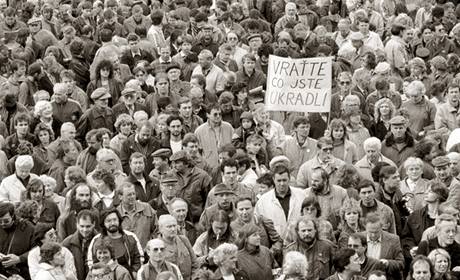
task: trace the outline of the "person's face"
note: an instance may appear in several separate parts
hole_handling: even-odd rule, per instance
[[[102,78],[104,78],[108,79],[110,74],[110,69],[106,68],[102,68],[101,70],[100,68],[100,74]]]
[[[171,53],[170,49],[168,48],[161,48],[160,51],[160,55],[163,60],[169,60]]]
[[[130,168],[134,175],[135,174],[143,174],[143,173],[145,170],[145,166],[144,159],[140,157],[141,158],[133,158],[130,162]]]
[[[409,43],[410,42],[414,39],[414,30],[410,29],[406,29],[403,34],[403,38],[405,42]]]
[[[161,193],[162,193],[165,200],[170,201],[177,196],[178,191],[177,188],[177,183],[174,183],[171,182],[167,183],[161,183],[160,186]]]
[[[142,141],[149,141],[151,139],[153,132],[150,128],[146,127],[142,127],[139,132],[138,135],[138,139]]]
[[[370,187],[363,188],[360,190],[359,195],[360,199],[361,199],[364,205],[368,206],[372,205],[373,202],[375,197],[375,192],[373,188],[374,187],[368,186]]]
[[[63,266],[65,263],[64,255],[61,248],[61,250],[55,253],[51,262],[52,265],[55,266]]]
[[[300,137],[306,138],[307,136],[308,138],[310,128],[310,124],[306,123],[300,123],[295,129],[296,134]]]
[[[103,107],[108,107],[109,101],[109,99],[107,98],[103,98],[105,99],[98,99],[94,101],[94,103],[96,106]]]
[[[54,93],[54,99],[57,104],[59,104],[66,103],[67,101],[68,96],[66,96],[68,95],[64,92],[59,91]]]
[[[398,190],[400,186],[400,179],[398,171],[388,177],[387,179],[383,179],[384,187],[384,188],[387,192],[392,194],[392,193],[396,192],[397,188]]]
[[[434,202],[438,201],[439,197],[438,196],[435,192],[433,192],[431,188],[428,188],[425,193],[425,195],[424,200],[428,203],[434,203]]]
[[[302,213],[304,217],[305,216],[315,219],[313,218],[317,218],[318,210],[314,205],[308,205],[302,209]]]
[[[30,196],[31,200],[38,201],[36,202],[41,202],[43,200],[44,192],[43,188],[37,188],[39,189],[31,190],[30,192]]]
[[[30,33],[33,34],[35,34],[40,31],[41,27],[41,23],[37,22],[35,22],[30,24],[29,25]]]
[[[73,162],[75,162],[79,154],[79,152],[75,145],[71,144],[69,147],[67,152],[65,152],[65,157],[69,160]]]
[[[199,56],[198,59],[198,61],[200,65],[203,69],[208,69],[211,65],[211,63],[212,59],[207,57]]]
[[[455,241],[455,237],[457,232],[457,227],[455,223],[453,222],[441,222],[439,226],[438,235],[439,240],[448,245],[452,245]]]
[[[182,117],[188,119],[192,116],[193,111],[192,110],[192,105],[191,101],[189,102],[183,103],[180,105],[179,112]]]
[[[446,273],[448,269],[449,265],[449,261],[447,257],[443,255],[437,253],[436,258],[434,265],[434,270],[439,273]]]
[[[161,234],[167,237],[169,237],[177,235],[177,221],[174,219],[169,219],[165,221],[160,226],[160,230]]]
[[[435,36],[439,39],[444,38],[445,35],[446,37],[446,31],[444,26],[442,25],[437,25],[439,26],[435,26]]]
[[[321,172],[313,172],[311,175],[311,180],[310,184],[312,188],[315,192],[321,192],[326,187],[326,183],[323,179],[321,175]]]
[[[321,147],[318,153],[318,156],[321,161],[326,162],[330,161],[332,158],[333,157],[332,154],[333,147],[331,146],[326,145],[326,146]]]
[[[132,105],[136,103],[137,97],[136,93],[129,93],[123,96],[123,100],[126,105]]]
[[[348,238],[348,242],[347,247],[356,251],[357,255],[361,257],[364,255],[365,251],[365,247],[362,246],[361,240],[353,238]]]
[[[70,127],[67,127],[61,131],[61,138],[68,139],[75,139],[76,134],[76,130],[75,127],[71,126],[73,127],[68,126]]]
[[[106,264],[112,259],[111,254],[109,250],[108,249],[105,249],[101,250],[97,250],[96,253],[96,259],[100,262]]]
[[[274,174],[274,178],[275,188],[276,193],[280,194],[281,196],[286,194],[288,192],[289,188],[289,183],[290,177],[289,179],[289,175],[286,171],[286,173],[278,174]]]
[[[42,143],[44,145],[48,145],[50,142],[50,135],[48,131],[46,130],[41,130],[38,135],[39,137],[40,143]]]
[[[184,149],[191,157],[194,157],[199,155],[199,147],[198,143],[194,142],[188,142]]]
[[[342,92],[348,92],[351,88],[351,79],[348,77],[342,76],[338,79],[338,83],[340,88]]]
[[[415,280],[430,280],[431,278],[430,266],[429,265],[426,261],[422,260],[420,260],[413,264],[413,269],[412,278]]]
[[[182,131],[182,124],[180,120],[175,120],[171,122],[168,129],[169,129],[171,135],[175,137],[179,137],[181,135]]]
[[[26,179],[30,174],[32,167],[28,166],[23,166],[16,168],[16,176],[22,179]]]
[[[222,113],[227,114],[231,112],[233,108],[232,106],[232,102],[230,101],[231,102],[223,103],[220,105]]]
[[[90,189],[89,187],[85,185],[81,185],[76,189],[75,198],[80,204],[83,208],[89,208],[90,206],[91,194]]]
[[[98,160],[98,165],[100,168],[100,169],[108,171],[109,173],[113,173],[115,171],[116,167],[116,159],[112,156],[107,156],[109,157],[101,158],[99,162]]]
[[[13,224],[14,220],[10,213],[9,212],[7,213],[1,217],[0,218],[0,226],[2,229],[6,229],[10,228]]]
[[[251,202],[252,201],[246,200],[238,202],[236,209],[236,212],[238,216],[243,222],[248,223],[252,218],[254,213],[254,209]]]
[[[236,269],[236,265],[238,258],[237,259],[237,254],[235,251],[235,253],[228,255],[225,256],[223,261],[221,265],[223,267],[228,271],[233,271]]]
[[[415,91],[410,91],[409,93],[408,91],[406,95],[410,98],[409,99],[413,102],[417,104],[421,102],[424,98],[424,97],[421,93],[416,91],[414,92]]]
[[[118,232],[119,228],[120,222],[116,213],[110,213],[104,220],[104,225],[108,232],[110,233],[114,233]]]
[[[299,237],[302,241],[307,243],[310,244],[315,240],[316,236],[316,232],[317,232],[313,223],[314,222],[310,222],[304,223],[305,222],[300,222],[298,225],[298,233]]]
[[[16,131],[19,135],[23,135],[27,134],[29,130],[29,126],[28,122],[19,121],[15,126]]]
[[[8,16],[6,17],[5,18],[5,23],[10,26],[14,25],[15,24],[15,20],[16,21],[14,16]]]
[[[380,156],[380,152],[377,148],[373,147],[366,147],[365,151],[366,153],[367,158],[370,162],[375,163],[379,161]]]
[[[87,239],[88,238],[91,236],[94,230],[95,226],[95,224],[88,219],[79,219],[77,222],[77,230],[83,238]]]
[[[188,207],[186,203],[182,201],[178,201],[171,205],[171,215],[173,215],[179,223],[180,222],[184,222],[186,219],[188,211]]]
[[[227,42],[233,46],[236,46],[238,43],[238,39],[237,35],[233,33],[229,33],[227,36]]]
[[[209,29],[204,29],[202,30],[203,34],[203,38],[206,40],[210,40],[212,39],[213,31],[214,30],[207,28]]]
[[[389,115],[391,110],[390,111],[390,106],[388,104],[384,103],[380,105],[379,109],[380,113],[382,116],[386,116]]]
[[[211,111],[207,116],[210,121],[215,124],[219,124],[222,120],[222,111],[219,109],[212,109]]]
[[[422,167],[416,164],[414,164],[409,166],[408,166],[406,170],[406,173],[411,180],[416,181],[422,176],[423,172],[423,171]]]
[[[126,204],[127,205],[134,205],[136,202],[136,194],[135,187],[133,186],[131,187],[126,187],[123,189],[122,202]]]
[[[181,71],[182,70],[174,68],[176,69],[172,69],[168,71],[168,77],[170,80],[171,81],[178,81],[180,78]]]
[[[228,228],[228,225],[226,223],[217,221],[213,221],[211,226],[214,233],[217,237],[220,237],[224,235]]]
[[[381,237],[382,231],[382,227],[379,221],[376,223],[367,223],[366,226],[366,230],[368,237],[371,241],[376,241]]]
[[[45,181],[44,182],[44,196],[47,198],[52,196],[54,192],[56,186],[47,180]]]
[[[364,34],[367,34],[369,30],[369,23],[364,22],[360,22],[358,26],[359,31]]]
[[[223,50],[218,53],[220,53],[219,57],[220,55],[220,60],[225,63],[227,63],[230,59],[231,55],[231,51],[227,50]]]
[[[55,229],[51,228],[48,232],[46,232],[43,238],[42,243],[53,242],[58,242],[57,234]]]
[[[432,39],[433,37],[433,33],[431,29],[427,28],[423,30],[422,35],[422,36],[425,41],[428,41]]]
[[[224,160],[231,158],[228,152],[222,152],[218,154],[218,159],[220,165]]]
[[[253,155],[257,155],[261,149],[262,147],[262,142],[258,140],[254,140],[246,143],[246,147],[247,153]]]
[[[216,195],[217,200],[217,204],[223,209],[230,209],[232,203],[234,199],[234,195],[231,193],[221,193]]]
[[[156,87],[159,93],[162,94],[167,94],[169,90],[169,84],[168,80],[161,79],[156,83]]]
[[[243,129],[249,129],[251,128],[253,124],[251,120],[247,119],[243,119],[241,122],[241,125]]]
[[[147,251],[147,253],[149,257],[152,261],[157,263],[158,262],[162,261],[164,258],[163,253],[165,250],[165,246],[164,242],[160,241],[156,242],[151,243]]]
[[[437,178],[443,181],[447,179],[451,176],[450,171],[450,169],[448,165],[444,165],[446,166],[438,166],[434,168],[434,172]]]
[[[83,9],[82,12],[82,16],[85,18],[87,18],[91,16],[92,10],[93,9]]]
[[[453,106],[456,107],[459,105],[460,95],[460,89],[456,87],[454,88],[450,88],[448,89],[447,98],[448,102]]]
[[[187,54],[189,54],[191,52],[192,44],[188,42],[183,42],[181,46],[182,51]]]
[[[259,233],[257,232],[256,232],[252,234],[247,238],[247,244],[252,246],[259,247],[261,242],[261,238]]]
[[[341,140],[344,136],[345,132],[344,128],[341,125],[340,127],[336,127],[333,129],[332,130],[332,138],[337,140]]]
[[[126,135],[124,136],[129,136],[131,134],[132,130],[132,125],[129,123],[122,123],[120,126],[120,130],[121,134]]]
[[[186,163],[185,165],[184,161],[180,160],[175,160],[177,161],[173,161],[171,165],[172,165],[172,169],[173,168],[179,173],[183,173],[187,168]]]
[[[135,77],[142,85],[145,81],[146,79],[146,73],[142,71],[139,71],[135,73]]]
[[[244,63],[243,64],[244,69],[248,72],[252,72],[255,68],[255,61],[254,61],[250,59],[245,59]]]
[[[296,6],[292,5],[288,5],[286,8],[286,15],[290,17],[292,17],[296,16],[297,12],[297,10]]]
[[[394,136],[396,138],[403,138],[405,135],[406,129],[405,125],[397,124],[392,124],[391,127],[391,132]]]
[[[344,217],[346,222],[350,225],[356,225],[358,223],[359,217],[359,213],[355,210],[352,210],[345,212]]]

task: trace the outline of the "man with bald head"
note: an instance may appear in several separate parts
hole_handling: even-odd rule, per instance
[[[209,49],[203,49],[198,56],[198,65],[194,69],[191,75],[203,74],[206,78],[206,90],[211,94],[215,94],[223,91],[225,86],[225,82],[224,73],[222,69],[213,64],[214,55]]]
[[[74,100],[68,98],[68,85],[63,83],[56,83],[53,89],[54,93],[51,104],[53,109],[53,118],[57,119],[63,123],[68,122],[76,123],[79,120],[83,113],[80,104]]]
[[[62,141],[63,140],[72,140],[79,152],[83,149],[80,143],[76,140],[75,141],[76,133],[76,129],[74,123],[70,122],[67,122],[62,124],[60,131],[61,136],[54,141],[50,143],[47,150],[48,152],[48,162],[54,162],[56,159],[57,151],[58,147]]]
[[[338,30],[334,33],[334,38],[336,43],[339,48],[342,47],[343,44],[349,40],[348,36],[349,36],[351,32],[350,25],[350,20],[348,19],[340,19],[337,26]]]
[[[159,239],[152,239],[146,244],[145,251],[149,257],[149,263],[142,265],[137,274],[137,280],[143,280],[156,279],[158,274],[162,272],[168,271],[173,273],[176,277],[176,279],[181,280],[183,279],[179,267],[175,264],[171,262],[165,260],[166,249],[166,245],[163,240]]]
[[[178,230],[178,224],[176,219],[171,215],[161,215],[158,222],[159,226],[160,235],[160,239],[164,242],[165,246],[165,251],[164,256],[165,260],[173,263],[178,264],[179,268],[183,275],[183,279],[190,280],[192,275],[194,271],[198,269],[198,264],[197,259],[189,240],[185,236],[177,234]]]

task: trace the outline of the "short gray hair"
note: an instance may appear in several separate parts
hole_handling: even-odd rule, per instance
[[[370,137],[372,138],[368,138],[363,142],[363,146],[365,150],[370,147],[372,147],[376,148],[380,153],[381,149],[381,140],[376,137]]]
[[[24,167],[30,167],[30,169],[32,169],[34,165],[34,162],[32,156],[28,155],[19,155],[16,159],[15,161],[15,165],[16,169]]]
[[[291,262],[296,269],[297,274],[304,278],[307,276],[308,264],[307,259],[304,254],[301,253],[296,251],[291,251],[286,254],[284,262]]]
[[[211,255],[216,265],[220,266],[226,257],[226,256],[237,253],[238,252],[238,248],[235,244],[227,243],[223,243],[216,248]]]
[[[406,169],[410,166],[414,165],[418,165],[421,169],[422,167],[423,169],[424,163],[420,158],[412,157],[408,157],[410,158],[407,158],[403,165],[404,169]]]

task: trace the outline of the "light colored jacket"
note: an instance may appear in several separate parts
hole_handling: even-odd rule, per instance
[[[372,167],[369,161],[368,162],[367,156],[365,156],[357,162],[354,166],[357,170],[360,175],[363,179],[367,179],[373,181],[372,175],[371,173],[373,166]],[[392,161],[388,158],[382,155],[379,161],[380,162],[385,162],[395,167],[397,167],[393,161]]]
[[[456,109],[451,105],[447,102],[438,107],[438,109],[436,113],[434,121],[435,129],[447,128],[451,131],[459,127],[458,123],[457,118],[460,112],[460,108],[459,110]]]
[[[232,126],[228,123],[224,121],[222,121],[219,134],[210,126],[208,122],[202,124],[195,130],[195,134],[198,138],[200,142],[201,146],[203,150],[203,157],[210,166],[217,166],[218,162],[218,148],[224,145],[231,143],[232,140],[233,130]]]
[[[222,69],[213,64],[210,70],[207,75],[204,75],[202,68],[199,64],[193,69],[192,76],[197,74],[201,74],[205,76],[206,78],[206,89],[209,93],[214,94],[215,94],[220,91],[224,90],[225,84],[225,82],[224,73]]]
[[[305,197],[305,191],[299,188],[290,187],[291,193],[288,216],[287,218],[281,205],[275,194],[275,190],[273,189],[262,195],[256,204],[255,209],[255,214],[260,215],[264,217],[272,220],[275,228],[279,235],[283,238],[286,236],[288,228],[288,224],[296,221],[300,216],[302,203]]]
[[[286,140],[279,145],[277,149],[290,160],[291,174],[292,176],[296,177],[300,167],[303,163],[313,158],[317,153],[317,141],[311,138],[307,138],[304,144],[301,147],[299,144],[296,136],[292,137],[286,137]]]
[[[312,188],[310,187],[305,190],[305,196],[316,196],[320,206],[321,210],[321,217],[326,219],[332,214],[338,216],[341,208],[343,204],[348,197],[347,191],[343,188],[339,186],[335,185],[329,185],[329,189],[324,192],[320,194],[314,194]]]
[[[41,247],[37,246],[30,250],[30,251],[27,258],[27,263],[29,268],[29,272],[31,279],[35,279],[37,275],[37,274],[42,268],[40,262],[41,257],[40,256],[40,248]],[[64,271],[76,278],[76,270],[74,262],[74,258],[71,252],[66,247],[62,247],[62,252],[64,256]]]
[[[389,41],[387,42],[384,50],[388,61],[393,67],[401,71],[401,73],[404,73],[406,65],[407,65],[409,58],[408,54],[405,48],[405,43],[402,38],[393,35]]]
[[[21,200],[21,194],[26,190],[26,186],[24,186],[22,182],[17,178],[16,174],[13,174],[3,179],[0,185],[0,201],[5,201],[15,203],[19,203]],[[38,176],[34,174],[30,174],[30,179],[37,178],[38,178]]]
[[[40,263],[40,271],[38,272],[33,280],[48,280],[52,279],[55,280],[76,280],[76,276],[67,275],[68,271],[61,268],[58,268],[46,263]]]

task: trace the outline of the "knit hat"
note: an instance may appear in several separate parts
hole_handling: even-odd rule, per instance
[[[447,70],[447,62],[445,58],[441,56],[437,56],[431,59],[431,65],[437,69],[442,70]]]

